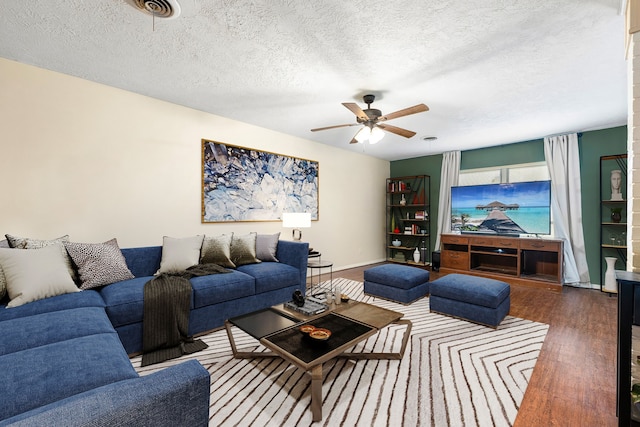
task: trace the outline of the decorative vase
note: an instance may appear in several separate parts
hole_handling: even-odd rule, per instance
[[[415,251],[413,252],[413,256],[414,262],[418,263],[420,260],[420,252],[418,248],[416,247]]]
[[[605,285],[603,290],[609,292],[617,292],[617,283],[615,273],[615,266],[617,259],[616,257],[604,257],[607,265],[607,269],[605,273],[605,278],[604,282]]]
[[[405,206],[407,201],[406,201],[404,193],[403,195],[402,193],[401,198],[400,202],[399,202],[401,206]]]
[[[618,207],[618,209],[612,209],[611,212],[611,221],[614,223],[620,223],[621,219],[621,211]]]

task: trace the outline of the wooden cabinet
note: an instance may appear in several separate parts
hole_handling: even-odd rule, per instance
[[[441,272],[446,273],[459,273],[470,274],[493,278],[511,283],[545,288],[560,291],[562,286],[562,240],[475,235],[442,234],[441,239]]]
[[[389,178],[386,182],[386,228],[387,234],[386,243],[387,261],[422,266],[430,265],[430,212],[429,208],[430,192],[430,177],[426,175]],[[415,253],[417,248],[417,257]]]

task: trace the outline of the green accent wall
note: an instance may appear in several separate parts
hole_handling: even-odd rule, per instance
[[[579,140],[582,198],[583,226],[586,252],[591,282],[600,285],[600,269],[604,262],[600,258],[599,232],[600,228],[600,157],[606,155],[625,154],[627,147],[627,130],[626,126],[581,133]],[[461,152],[461,170],[489,167],[498,167],[506,165],[544,161],[544,139],[535,140],[465,151]],[[426,174],[431,176],[431,246],[435,243],[442,155],[434,155],[396,161],[390,163],[390,176],[395,177]],[[608,181],[609,176],[602,178]]]

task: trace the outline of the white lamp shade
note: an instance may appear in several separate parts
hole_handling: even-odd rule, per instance
[[[384,131],[378,127],[374,127],[371,131],[371,133],[369,137],[369,140],[370,144],[374,144],[380,141],[384,136]]]
[[[311,225],[311,213],[283,213],[282,219],[283,227],[288,228],[309,228]]]
[[[369,138],[371,133],[371,129],[367,126],[365,126],[356,134],[355,138],[359,143],[363,143],[364,142]]]

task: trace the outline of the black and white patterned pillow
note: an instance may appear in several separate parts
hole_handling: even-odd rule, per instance
[[[102,286],[120,281],[134,278],[119,247],[115,238],[106,242],[97,244],[66,242],[64,244],[67,251],[77,266],[81,284],[80,289],[89,289]]]

